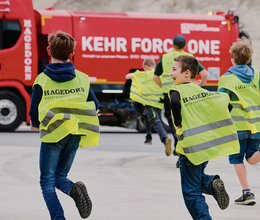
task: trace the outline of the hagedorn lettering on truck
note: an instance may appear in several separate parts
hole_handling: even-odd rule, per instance
[[[130,101],[127,93],[128,85],[125,81],[125,74],[142,69],[142,59],[149,57],[153,57],[157,63],[163,54],[172,51],[172,38],[178,34],[184,35],[187,40],[186,51],[192,53],[209,72],[207,87],[211,89],[216,86],[219,78],[231,65],[230,60],[229,49],[232,43],[237,40],[240,32],[238,18],[234,13],[217,12],[212,15],[164,14],[160,13],[108,12],[79,11],[48,9],[34,9],[32,0],[8,0],[0,4],[0,131],[13,131],[23,122],[29,123],[29,111],[32,86],[37,74],[41,73],[50,61],[46,50],[48,34],[60,30],[71,34],[75,39],[77,43],[75,54],[72,61],[77,69],[89,75],[91,82],[91,87],[102,104],[99,115],[101,124],[114,125],[135,128],[142,131],[142,123],[140,115],[134,103]],[[49,91],[57,93],[62,93],[67,91]]]

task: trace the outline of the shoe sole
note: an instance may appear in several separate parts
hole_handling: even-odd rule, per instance
[[[252,206],[256,204],[255,200],[253,199],[249,200],[248,200],[241,202],[235,202],[235,204],[239,205],[243,205]]]
[[[165,152],[166,156],[170,156],[172,152],[171,144],[172,146],[172,140],[169,138],[167,138],[165,146]]]
[[[83,218],[87,218],[91,214],[92,208],[92,203],[88,194],[87,191],[85,184],[81,182],[76,182],[78,183],[74,183],[79,187],[76,188],[79,195],[82,193],[84,197],[84,199],[80,204],[76,204],[77,207],[81,217]]]
[[[219,208],[223,210],[226,209],[229,205],[229,196],[226,191],[224,185],[223,181],[220,179],[216,179],[218,180],[214,180],[212,186],[215,193],[215,198],[217,202],[219,207],[221,207]]]
[[[176,163],[176,168],[179,168],[180,166],[179,162],[180,163],[178,158],[178,161]]]

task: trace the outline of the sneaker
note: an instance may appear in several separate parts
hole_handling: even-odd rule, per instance
[[[176,148],[174,148],[173,153],[174,156],[178,156],[180,155],[176,152]]]
[[[79,213],[82,218],[87,218],[90,214],[92,210],[92,203],[88,195],[86,187],[83,182],[76,182],[72,188],[70,195],[73,199],[75,202],[76,206],[78,209]]]
[[[213,192],[214,192],[213,196],[216,200],[218,204],[219,208],[223,210],[227,208],[229,204],[229,196],[226,191],[224,185],[223,181],[220,179],[214,179],[212,183]]]
[[[180,164],[179,157],[176,163],[176,168],[179,168],[180,166]]]
[[[151,145],[152,143],[152,139],[146,139],[144,142],[144,144],[148,144]]]
[[[165,152],[166,156],[170,156],[172,152],[171,144],[172,146],[172,140],[169,138],[168,137],[165,141]]]
[[[256,204],[255,199],[255,197],[253,193],[246,193],[242,195],[242,196],[235,200],[235,204],[241,205],[245,205],[252,206]]]

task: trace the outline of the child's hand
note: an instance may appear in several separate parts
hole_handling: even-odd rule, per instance
[[[176,132],[177,138],[179,141],[183,140],[183,131],[181,126],[177,127],[176,128]]]
[[[31,126],[31,131],[36,132],[40,131],[39,130],[38,128],[34,127]]]
[[[39,130],[39,128],[35,127],[33,127],[31,121],[30,122],[31,131],[36,132],[40,131]]]

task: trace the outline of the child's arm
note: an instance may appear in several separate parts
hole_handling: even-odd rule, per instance
[[[38,85],[34,85],[32,94],[31,99],[31,103],[29,115],[30,115],[30,119],[31,129],[32,131],[36,131],[39,126],[40,123],[38,119],[39,112],[38,111],[38,107],[42,97],[42,88]]]
[[[127,79],[131,79],[135,76],[134,75],[133,73],[129,73],[124,77]]]
[[[170,90],[171,104],[171,109],[174,121],[174,124],[176,128],[176,132],[178,140],[182,140],[183,139],[182,124],[181,108],[181,104],[180,95],[178,91],[172,90],[171,92]]]
[[[194,80],[193,83],[198,84],[196,85],[202,86],[206,84],[208,77],[208,72],[200,62],[199,65],[199,71],[198,75],[199,74],[201,78],[200,80]]]
[[[99,110],[100,104],[94,93],[92,89],[90,87],[89,94],[87,100],[88,101],[94,101],[96,108],[97,112]]]
[[[175,91],[176,90],[172,90],[170,91],[171,105],[171,109],[174,121],[175,126],[177,127],[181,127],[182,125],[181,107],[180,96],[179,92]]]

